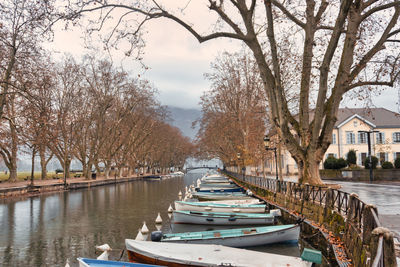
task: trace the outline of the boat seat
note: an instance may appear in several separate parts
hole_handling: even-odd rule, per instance
[[[257,233],[257,230],[255,229],[251,229],[249,230],[244,230],[242,231],[244,235],[245,234],[253,234]]]
[[[214,237],[218,237],[217,238],[221,237],[221,233],[219,232],[214,232]]]

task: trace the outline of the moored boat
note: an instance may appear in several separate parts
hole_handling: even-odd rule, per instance
[[[77,259],[79,263],[79,267],[105,267],[112,266],[119,267],[117,266],[124,267],[146,267],[161,266],[159,265],[154,265],[138,263],[126,262],[115,261],[101,260],[86,258],[77,258]]]
[[[235,247],[248,247],[266,245],[275,243],[290,242],[297,242],[299,237],[300,230],[300,226],[295,224],[288,225],[277,225],[260,227],[242,228],[208,231],[196,232],[174,233],[164,234],[159,231],[152,232],[151,236],[151,240],[154,241],[178,243],[203,244],[214,244]]]
[[[195,202],[175,201],[175,210],[199,211],[218,212],[223,212],[246,213],[261,213],[265,212],[266,206],[265,204],[225,204],[221,203],[203,202]]]
[[[184,211],[173,211],[173,222],[176,223],[197,224],[216,225],[262,225],[273,224],[275,217],[273,213],[230,213],[208,212]]]
[[[129,260],[133,261],[179,267],[188,266],[240,266],[255,267],[286,266],[311,266],[311,263],[301,260],[301,258],[254,251],[216,245],[187,244],[169,243],[142,241],[137,241],[126,238],[125,242]]]
[[[224,183],[201,183],[199,187],[200,188],[219,187],[217,188],[235,188],[238,186],[232,183],[226,182]]]
[[[251,198],[247,195],[241,192],[193,192],[192,195],[193,197],[198,199],[199,201],[212,200],[220,200],[239,199],[247,199]]]
[[[227,200],[222,200],[206,201],[202,201],[202,203],[207,203],[224,204],[234,205],[243,204],[265,204],[265,202],[263,202],[260,200],[256,198],[248,198],[250,199],[245,199]]]
[[[233,188],[221,188],[217,187],[201,188],[202,187],[194,189],[198,192],[207,192],[212,193],[217,192],[215,193],[232,192],[241,192],[245,191],[243,189],[239,187]]]

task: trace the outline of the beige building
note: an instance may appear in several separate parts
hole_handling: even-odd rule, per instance
[[[374,131],[371,135],[371,145],[372,155],[376,156],[379,160],[378,166],[385,161],[389,161],[393,163],[396,158],[400,156],[400,114],[388,110],[383,108],[361,109],[357,108],[352,109],[348,108],[339,109],[338,115],[338,119],[335,125],[332,135],[332,143],[324,156],[324,160],[331,155],[337,158],[341,157],[346,159],[348,151],[352,149],[356,151],[357,159],[357,165],[361,166],[368,154],[367,134],[359,131]],[[288,151],[281,149],[281,157],[282,174],[294,174],[298,172],[296,164]],[[266,160],[264,168],[268,172],[275,173],[275,159]],[[258,170],[263,168],[259,165]],[[323,168],[323,163],[321,163],[321,168]]]

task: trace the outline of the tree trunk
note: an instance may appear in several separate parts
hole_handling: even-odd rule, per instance
[[[104,169],[105,174],[105,178],[108,179],[110,174],[111,162],[112,161],[107,160],[105,163],[105,171]]]
[[[299,173],[299,183],[307,183],[313,185],[322,185],[323,183],[320,177],[319,169],[319,165],[321,161],[317,159],[316,152],[309,152],[306,158],[305,156],[304,159],[299,162],[298,161]]]
[[[16,166],[10,168],[9,166],[9,176],[8,181],[11,182],[16,182],[17,180],[17,170]]]
[[[31,177],[30,186],[32,186],[33,188],[34,184],[34,177],[35,161],[36,150],[34,147],[32,150],[32,154],[31,169]]]
[[[45,180],[47,177],[47,162],[45,154],[45,149],[43,145],[42,144],[39,148],[40,163],[41,167],[41,180]]]

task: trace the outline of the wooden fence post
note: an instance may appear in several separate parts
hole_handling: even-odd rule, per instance
[[[357,214],[358,212],[358,204],[359,202],[358,195],[354,193],[351,193],[349,197],[349,207],[348,211],[347,218],[355,227],[358,227],[359,223]]]
[[[325,202],[324,211],[324,220],[326,220],[330,215],[330,211],[334,209],[334,199],[333,190],[330,188],[328,188],[326,192]]]
[[[372,213],[373,209],[377,216],[378,215],[376,206],[372,205],[367,205],[364,207],[363,216],[362,214],[363,220],[363,232],[362,230],[363,238],[363,243],[366,244],[370,244],[371,240],[372,231],[378,226],[375,221],[375,219]]]
[[[372,232],[370,246],[371,258],[371,262],[374,262],[375,258],[377,255],[378,250],[379,238],[382,234],[383,236],[383,251],[382,249],[383,266],[388,267],[397,267],[396,257],[395,252],[394,245],[393,234],[389,229],[382,227],[376,227]]]

